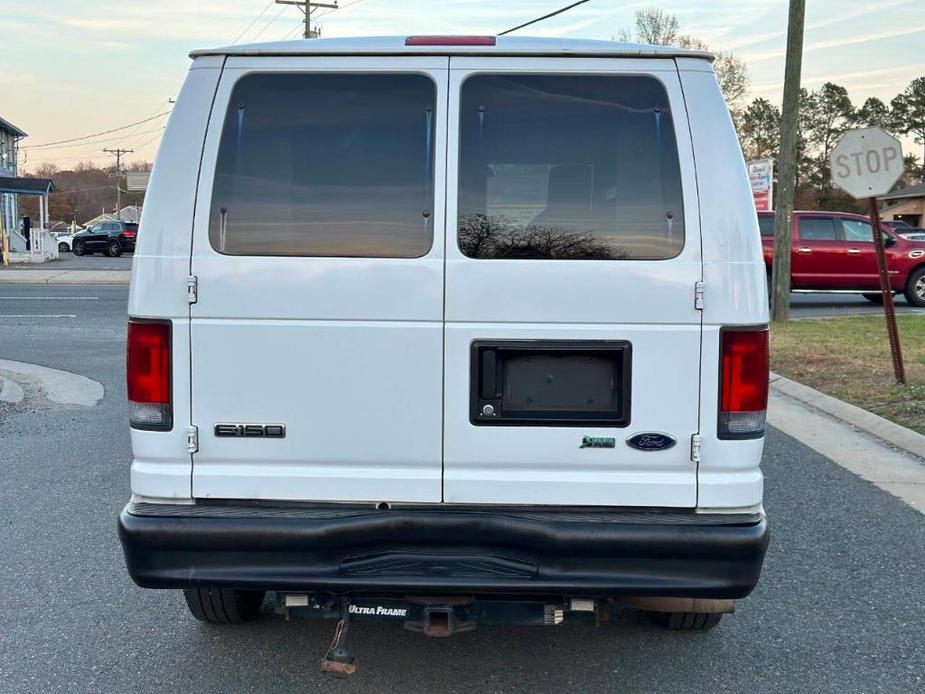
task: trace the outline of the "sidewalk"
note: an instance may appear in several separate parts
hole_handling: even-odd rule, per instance
[[[128,285],[132,271],[124,270],[89,270],[14,269],[5,268],[0,270],[0,284],[35,284],[58,285]]]
[[[782,431],[846,469],[902,500],[925,515],[925,436],[857,407],[776,374],[772,374],[768,424]]]

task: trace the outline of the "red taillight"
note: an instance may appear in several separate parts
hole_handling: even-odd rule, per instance
[[[169,430],[172,426],[171,379],[171,324],[167,322],[141,322],[129,321],[127,337],[127,391],[131,409],[130,422],[132,427],[144,429]]]
[[[496,36],[477,36],[449,35],[447,36],[410,36],[405,39],[405,46],[496,46]]]
[[[135,238],[136,236],[136,232],[126,230],[128,231],[124,231],[122,235],[127,238]]]
[[[721,370],[719,427],[718,434],[720,438],[756,438],[764,435],[769,385],[769,346],[767,330],[746,330],[724,329],[721,334]]]

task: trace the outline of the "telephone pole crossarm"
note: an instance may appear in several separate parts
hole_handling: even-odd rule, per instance
[[[297,6],[302,12],[304,16],[304,25],[303,38],[317,38],[317,33],[313,35],[311,27],[311,16],[314,8],[321,8],[338,9],[337,1],[332,3],[320,2],[314,2],[314,0],[275,0],[276,4]]]

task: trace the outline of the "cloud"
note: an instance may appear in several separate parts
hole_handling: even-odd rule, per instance
[[[804,44],[803,53],[846,46],[866,43],[916,34],[925,33],[925,26],[904,27],[905,28],[866,34],[855,34],[845,37],[812,43],[808,45]],[[752,54],[744,53],[739,55],[747,62],[757,62],[780,57],[785,54],[785,49],[781,48],[765,52]]]

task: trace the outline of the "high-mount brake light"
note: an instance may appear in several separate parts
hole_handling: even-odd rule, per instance
[[[758,438],[764,436],[769,385],[769,333],[766,329],[724,329],[721,333],[721,362],[720,403],[718,436],[722,439]]]
[[[473,36],[457,35],[441,36],[438,35],[434,36],[412,36],[406,37],[405,46],[496,46],[496,36]]]
[[[170,430],[172,425],[171,374],[171,323],[164,321],[137,321],[129,320],[127,335],[127,361],[126,366],[128,399],[130,403],[130,424],[133,428],[152,430]]]

